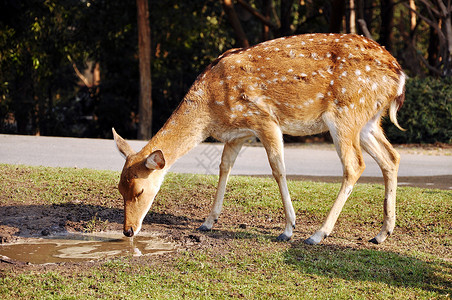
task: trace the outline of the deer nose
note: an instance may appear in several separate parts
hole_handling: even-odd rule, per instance
[[[128,230],[124,230],[123,233],[126,237],[132,237],[134,234],[132,227],[131,226]]]

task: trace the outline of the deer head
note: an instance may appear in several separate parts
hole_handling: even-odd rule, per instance
[[[125,158],[126,162],[123,168],[118,188],[124,200],[124,219],[123,230],[125,236],[130,237],[137,234],[141,229],[143,220],[150,208],[159,189],[164,177],[165,158],[161,150],[156,150],[150,153],[143,151],[136,153],[124,139],[113,129],[113,133],[117,148]]]

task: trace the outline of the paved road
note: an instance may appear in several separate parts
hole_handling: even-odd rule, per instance
[[[45,137],[9,135],[0,135],[0,163],[62,167],[73,167],[112,170],[121,171],[124,161],[119,154],[112,140]],[[287,146],[285,150],[285,157],[287,172],[290,178],[322,181],[338,181],[342,173],[342,167],[333,146],[327,145],[318,146],[314,145],[305,145],[301,146]],[[446,189],[452,189],[452,156],[442,155],[426,155],[401,152],[402,158],[399,171],[399,184]],[[222,148],[222,144],[215,144],[203,143],[195,148],[175,163],[171,169],[172,172],[211,174],[217,174]],[[239,154],[232,173],[236,175],[250,175],[267,176],[272,174],[263,147],[253,146],[245,146]],[[380,169],[370,156],[365,154],[366,169],[363,174],[360,182],[382,182]],[[131,146],[138,151],[147,143],[142,141],[130,141]]]

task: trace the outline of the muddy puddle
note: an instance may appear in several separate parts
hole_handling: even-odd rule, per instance
[[[103,259],[105,258],[123,256],[138,256],[158,254],[176,251],[176,246],[153,235],[149,235],[141,234],[133,238],[126,238],[120,233],[113,233],[77,234],[71,234],[38,238],[24,238],[15,243],[0,245],[0,258],[2,257],[18,261],[36,264],[67,262],[76,262]]]

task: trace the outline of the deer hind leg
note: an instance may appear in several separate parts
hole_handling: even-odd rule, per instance
[[[341,160],[343,168],[343,176],[342,185],[337,197],[326,219],[320,229],[313,234],[312,236],[305,240],[305,243],[313,245],[321,242],[326,237],[330,235],[341,211],[346,201],[350,195],[356,182],[361,175],[365,168],[365,166],[359,142],[359,133],[354,131],[350,128],[345,128],[342,130],[336,127],[336,124],[332,118],[328,118],[328,116],[324,116],[325,121],[328,126],[339,156]]]
[[[293,230],[295,227],[295,215],[287,185],[285,165],[284,161],[283,136],[280,128],[276,124],[272,123],[270,124],[266,124],[265,130],[263,130],[261,134],[258,135],[266,150],[270,165],[272,170],[272,174],[278,184],[284,208],[286,220],[285,230],[277,238],[278,241],[289,241],[293,234]]]
[[[245,137],[247,138],[242,138],[226,143],[223,150],[220,166],[219,176],[219,180],[215,196],[215,199],[213,204],[209,215],[206,219],[204,223],[197,230],[204,231],[208,231],[212,229],[213,225],[217,220],[220,214],[222,209],[224,196],[226,187],[230,172],[235,161],[244,143],[249,137]]]
[[[388,141],[385,136],[380,126],[380,113],[365,125],[360,134],[361,144],[363,148],[378,164],[382,171],[385,184],[384,215],[383,225],[379,234],[374,238],[369,241],[376,244],[382,243],[392,232],[395,226],[395,220],[396,216],[395,212],[396,200],[397,178],[400,156]]]

